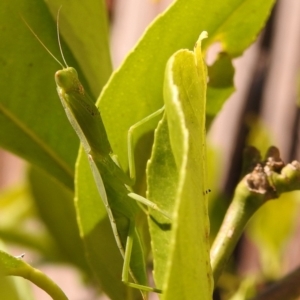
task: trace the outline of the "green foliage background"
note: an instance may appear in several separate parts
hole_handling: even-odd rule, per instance
[[[119,69],[112,73],[112,69],[108,43],[109,26],[104,2],[95,0],[80,4],[71,1],[26,1],[14,0],[0,3],[0,31],[2,43],[0,43],[0,90],[0,146],[30,162],[28,170],[28,182],[35,206],[51,235],[54,258],[44,251],[46,259],[70,261],[91,277],[91,267],[105,292],[113,299],[123,299],[129,292],[120,280],[122,261],[115,244],[105,211],[97,192],[87,164],[83,155],[78,156],[79,142],[68,122],[57,95],[53,76],[59,66],[38,43],[23,22],[21,16],[25,19],[56,57],[60,57],[57,45],[56,28],[56,14],[61,4],[60,23],[63,51],[69,65],[75,67],[84,86],[95,99],[99,96],[97,103],[100,110],[114,151],[118,156],[122,166],[127,169],[127,155],[126,134],[129,127],[163,105],[163,87],[165,70],[168,59],[179,49],[192,49],[201,31],[206,30],[210,36],[203,43],[204,55],[212,43],[220,42],[223,50],[212,67],[208,69],[210,80],[207,87],[207,103],[206,114],[208,125],[220,110],[224,102],[234,90],[232,59],[240,55],[256,38],[270,14],[274,1],[244,0],[211,1],[199,0],[177,0],[149,26],[135,47],[128,55]],[[138,165],[143,165],[148,157],[141,155],[136,157]],[[152,125],[139,133],[139,137],[154,129],[157,124]],[[173,277],[172,286],[180,286],[181,279]],[[151,144],[146,138],[144,147],[150,154]],[[148,254],[150,246],[145,236],[145,249]],[[197,281],[189,281],[190,287],[197,286]],[[144,193],[141,183],[136,189]],[[175,299],[173,294],[163,299]],[[137,294],[131,297],[141,297]],[[163,247],[157,251],[164,251]]]

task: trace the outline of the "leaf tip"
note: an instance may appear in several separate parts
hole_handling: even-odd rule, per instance
[[[202,41],[203,39],[208,38],[208,32],[206,31],[202,31],[198,39],[198,41]]]
[[[202,31],[195,45],[194,50],[195,52],[200,51],[201,53],[201,43],[203,39],[208,38],[208,32],[206,31]]]

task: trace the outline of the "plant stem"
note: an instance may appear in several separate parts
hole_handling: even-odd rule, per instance
[[[250,191],[244,179],[242,180],[236,189],[234,198],[227,212],[219,232],[213,244],[211,251],[211,259],[214,281],[217,282],[224,268],[246,225],[248,221],[255,212],[265,201],[265,195]]]
[[[220,276],[248,221],[257,210],[268,200],[278,198],[281,193],[300,189],[300,163],[296,161],[286,165],[281,161],[279,150],[273,146],[268,149],[266,156],[265,161],[257,163],[259,158],[258,152],[251,149],[246,154],[244,164],[251,167],[251,161],[256,164],[252,172],[246,175],[237,186],[232,203],[230,205],[218,234],[212,246],[211,253],[211,261],[214,280],[216,284]]]

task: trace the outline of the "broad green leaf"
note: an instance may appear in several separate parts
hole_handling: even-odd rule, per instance
[[[73,163],[76,156],[76,149],[78,142],[69,126],[56,93],[53,76],[59,66],[37,42],[21,18],[20,14],[36,29],[37,33],[55,54],[59,55],[59,51],[55,51],[57,44],[55,25],[43,2],[38,1],[28,2],[14,0],[1,2],[1,40],[6,41],[0,45],[0,58],[2,65],[0,72],[1,80],[0,85],[2,92],[0,98],[0,125],[2,129],[0,135],[1,146],[42,168],[71,188],[73,184]],[[68,141],[67,144],[61,141]]]
[[[21,19],[20,13],[49,49],[60,59],[57,40],[56,23],[52,18],[44,2],[37,1],[27,2],[14,0],[14,1],[0,3],[1,9],[1,39],[6,42],[0,44],[0,60],[3,66],[0,71],[2,95],[0,102],[1,146],[21,156],[44,170],[71,189],[73,188],[73,169],[78,150],[78,140],[66,117],[57,94],[54,79],[54,74],[60,67],[39,44]],[[86,270],[84,255],[78,232],[71,193],[67,191],[45,175],[38,176],[35,172],[35,177],[32,181],[35,199],[43,218],[53,235],[59,243],[60,249],[69,259]],[[72,5],[71,11],[67,12],[67,5],[61,12],[62,23],[66,25],[64,29],[64,35],[68,37],[68,43],[72,46],[80,44],[94,44],[89,50],[89,54],[82,53],[81,63],[86,60],[85,73],[94,63],[94,69],[89,72],[89,79],[94,78],[90,84],[93,94],[97,95],[107,79],[111,71],[107,40],[106,20],[98,15],[93,15],[99,22],[95,22],[90,17],[83,27],[78,25],[78,14],[82,13],[84,9],[88,11],[96,11],[103,17],[105,13],[103,4],[93,2],[83,5]],[[68,49],[62,41],[62,46],[67,62],[79,71],[80,79],[88,90],[90,90],[77,64],[72,57]],[[78,27],[76,33],[72,33],[74,27]],[[99,73],[99,64],[103,67]],[[57,9],[51,5],[52,11]],[[83,29],[85,33],[77,31]],[[101,45],[100,49],[94,45]],[[53,187],[49,193],[49,186]]]
[[[75,208],[73,198],[74,194],[68,189],[54,180],[46,173],[32,167],[29,172],[30,189],[40,216],[52,235],[56,242],[56,247],[60,250],[62,258],[78,266],[85,271],[89,271],[86,261],[82,241],[79,235],[79,230],[76,218]]]
[[[262,2],[258,0],[217,0],[213,1],[199,0],[177,0],[151,24],[137,44],[132,50],[118,70],[114,72],[98,101],[113,149],[118,155],[122,166],[127,167],[127,149],[126,134],[129,127],[146,116],[163,106],[163,81],[165,65],[170,56],[178,50],[185,48],[192,49],[201,31],[206,30],[210,36],[204,44],[204,53],[212,43],[220,42],[222,46],[222,51],[227,53],[229,57],[239,56],[255,39],[259,32],[263,27],[276,0],[269,0]],[[214,99],[220,98],[219,102],[224,101],[224,94],[229,97],[228,88],[219,88],[220,95],[214,94]],[[229,87],[229,91],[233,91],[233,87]]]
[[[15,257],[10,255],[4,251],[0,250],[0,279],[4,276],[19,276],[24,278],[30,281],[35,284],[42,289],[51,296],[53,300],[66,300],[68,299],[61,289],[48,277],[45,274],[29,265],[24,261],[25,257]]]
[[[163,291],[162,299],[212,299],[212,280],[209,255],[209,226],[207,210],[206,180],[205,116],[207,71],[201,53],[200,44],[202,38],[199,38],[194,52],[183,50],[177,52],[169,60],[166,68],[164,89],[166,116],[156,131],[153,155],[148,166],[148,198],[173,214],[171,224],[165,226],[169,222],[158,213],[153,211],[150,218],[150,230],[152,238],[153,253],[155,266],[154,276],[157,284]]]
[[[246,232],[258,248],[260,255],[260,260],[265,277],[266,276],[271,279],[277,279],[281,274],[281,260],[284,248],[296,224],[297,213],[299,205],[296,200],[299,198],[299,191],[288,193],[282,194],[279,199],[269,201],[258,210],[247,225]]]
[[[207,119],[207,128],[209,128],[214,118],[221,109],[224,103],[235,90],[233,80],[234,72],[234,68],[232,64],[231,58],[225,53],[220,53],[217,59],[213,65],[208,68],[208,73],[209,79],[207,91],[207,105],[206,109]]]
[[[61,7],[60,14],[60,30],[62,35],[72,50],[73,54],[90,86],[93,95],[97,97],[99,95],[102,88],[107,81],[112,71],[112,67],[109,50],[108,29],[106,7],[104,0],[92,0],[79,5],[78,2],[70,0],[52,0],[46,2],[51,12],[54,19],[56,19],[59,8]]]
[[[30,1],[13,0],[0,2],[0,35],[2,42],[0,46],[0,60],[1,64],[0,75],[1,79],[0,84],[1,91],[0,102],[0,146],[18,155],[47,172],[72,189],[73,183],[74,162],[78,151],[78,140],[67,119],[57,94],[54,79],[54,73],[61,68],[40,45],[22,20],[21,16],[26,20],[44,43],[56,57],[60,58],[57,39],[56,23],[51,16],[45,2],[36,0]],[[102,5],[90,2],[83,5],[72,5],[72,10],[68,12],[67,5],[62,10],[62,21],[65,22],[64,35],[69,36],[71,40],[70,44],[73,48],[73,43],[86,44],[86,36],[94,40],[95,45],[102,45],[100,50],[95,47],[88,47],[89,55],[82,53],[82,60],[88,59],[87,69],[95,61],[95,69],[89,74],[101,74],[90,84],[96,96],[111,72],[109,65],[109,54],[107,48],[107,31],[104,18],[99,18],[97,25],[86,22],[84,27],[77,20],[77,15],[84,11],[83,7],[88,11],[96,11],[100,13],[93,18],[105,15],[104,14]],[[71,53],[62,40],[62,45],[67,62],[78,70],[81,80],[85,86],[89,90],[87,83],[78,65],[72,57]],[[77,39],[70,33],[73,27],[78,27],[85,31],[85,34],[77,33]],[[65,21],[64,14],[68,14],[72,21]],[[104,70],[99,68],[99,64],[105,66]],[[83,40],[78,40],[79,36]]]

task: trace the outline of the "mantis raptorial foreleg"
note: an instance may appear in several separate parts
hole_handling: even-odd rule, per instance
[[[129,128],[127,139],[128,147],[128,155],[129,171],[130,177],[134,184],[136,177],[135,165],[134,154],[133,135],[134,132],[137,128],[150,121],[164,112],[164,105],[163,107],[136,123]]]
[[[135,167],[134,152],[133,137],[134,131],[139,127],[150,121],[158,116],[163,113],[165,109],[164,106],[163,107],[131,126],[128,132],[128,138],[127,136],[128,146],[128,158],[129,170],[130,178],[134,184],[135,181],[136,174]],[[171,218],[168,213],[159,208],[155,203],[135,193],[129,193],[128,195],[129,197],[150,208],[158,211],[163,214],[166,218],[171,219]]]

